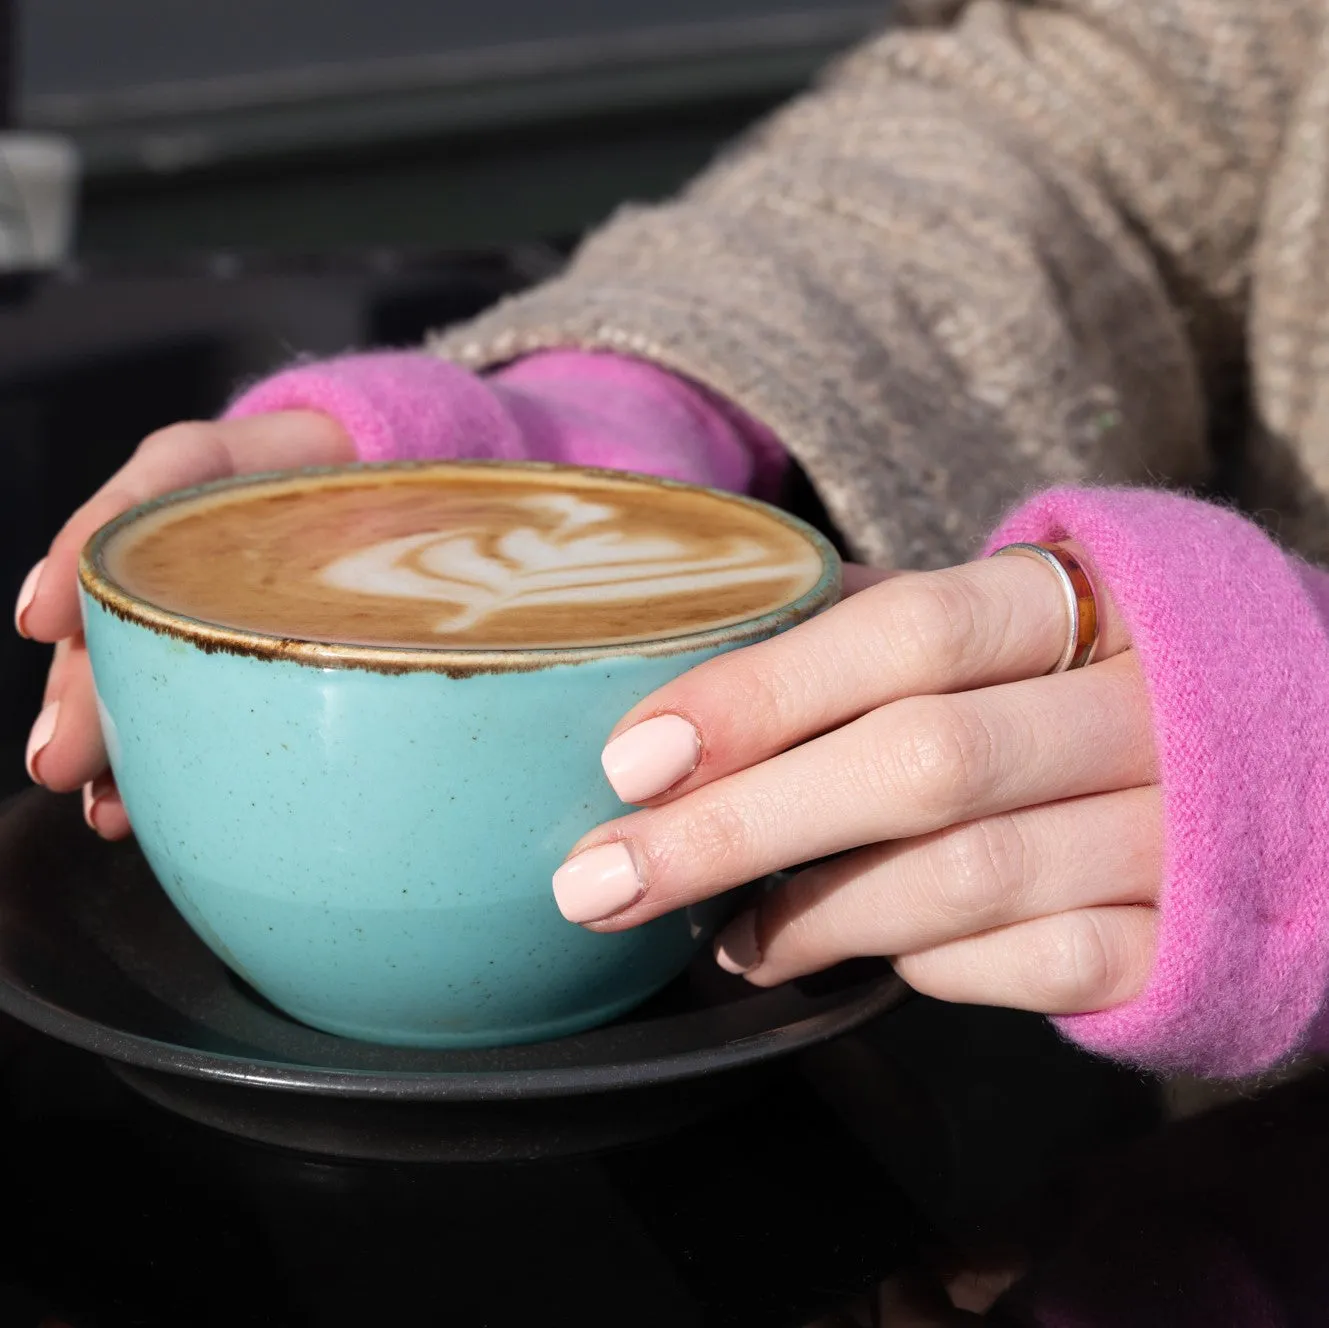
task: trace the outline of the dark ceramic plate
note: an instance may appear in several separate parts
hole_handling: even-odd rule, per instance
[[[705,954],[668,990],[610,1026],[534,1045],[449,1051],[405,1049],[351,1041],[313,1030],[282,1015],[233,976],[193,934],[165,897],[133,844],[106,846],[83,827],[77,800],[33,791],[0,806],[0,1009],[34,1028],[103,1057],[118,1075],[157,1103],[209,1125],[282,1145],[355,1156],[437,1159],[564,1153],[642,1137],[744,1089],[760,1067],[854,1028],[904,999],[905,987],[884,964],[854,965],[771,991],[757,991],[721,972]]]

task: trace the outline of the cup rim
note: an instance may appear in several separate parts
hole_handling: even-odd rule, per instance
[[[662,657],[719,646],[748,644],[806,619],[839,598],[842,562],[830,541],[807,522],[761,500],[700,485],[640,473],[549,462],[465,459],[459,460],[360,462],[255,473],[197,484],[136,505],[100,527],[81,549],[78,582],[87,596],[116,617],[211,652],[275,661],[282,660],[322,669],[357,669],[388,674],[441,673],[456,677],[485,673],[529,672],[561,665],[624,657]],[[491,648],[365,645],[316,641],[218,625],[155,605],[120,586],[104,566],[105,547],[120,531],[157,511],[220,492],[299,480],[358,473],[447,472],[482,468],[543,474],[573,474],[595,479],[695,493],[760,511],[804,537],[821,558],[822,572],[815,584],[792,602],[753,618],[681,635],[592,646]]]

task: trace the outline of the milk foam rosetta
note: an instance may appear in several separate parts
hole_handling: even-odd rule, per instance
[[[337,559],[322,571],[322,580],[337,589],[370,596],[434,600],[451,606],[434,627],[439,636],[475,631],[496,615],[526,607],[588,605],[613,600],[652,600],[771,581],[805,571],[806,555],[790,563],[773,562],[770,546],[750,537],[731,536],[709,557],[676,538],[646,535],[637,537],[624,530],[616,507],[572,494],[546,494],[516,500],[534,516],[553,517],[552,529],[521,525],[497,534],[481,528],[419,534],[385,541]]]
[[[361,473],[272,481],[169,505],[131,526],[107,545],[106,568],[132,595],[206,622],[291,638],[362,645],[489,648],[566,647],[665,638],[751,619],[797,599],[821,579],[822,555],[800,531],[758,508],[706,493],[573,473],[465,469]]]

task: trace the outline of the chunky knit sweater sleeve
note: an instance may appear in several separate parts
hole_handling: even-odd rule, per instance
[[[930,567],[970,554],[1002,511],[1024,494],[1057,482],[1197,484],[1211,472],[1207,413],[1239,375],[1250,322],[1258,313],[1269,349],[1255,356],[1267,401],[1287,405],[1306,382],[1311,340],[1293,310],[1253,305],[1251,266],[1271,200],[1283,207],[1281,281],[1314,277],[1321,240],[1301,232],[1305,264],[1295,265],[1296,225],[1313,232],[1324,217],[1268,190],[1290,150],[1314,150],[1327,132],[1302,99],[1323,29],[1324,0],[958,0],[929,6],[941,17],[889,31],[849,55],[810,93],[765,122],[674,201],[627,208],[587,242],[564,276],[434,340],[438,354],[482,370],[552,347],[617,350],[677,371],[764,424],[797,458],[856,555],[875,562]],[[1277,344],[1297,351],[1295,365],[1278,359]]]

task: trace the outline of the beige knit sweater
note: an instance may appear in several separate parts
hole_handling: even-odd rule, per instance
[[[763,124],[672,203],[625,209],[588,242],[564,276],[436,339],[439,352],[480,368],[541,348],[574,346],[624,351],[675,369],[714,389],[772,428],[800,462],[856,555],[885,564],[931,566],[968,556],[1002,510],[1032,489],[1059,481],[1220,485],[1308,554],[1329,551],[1329,0],[914,0],[914,19],[866,44],[833,67],[819,87]]]

